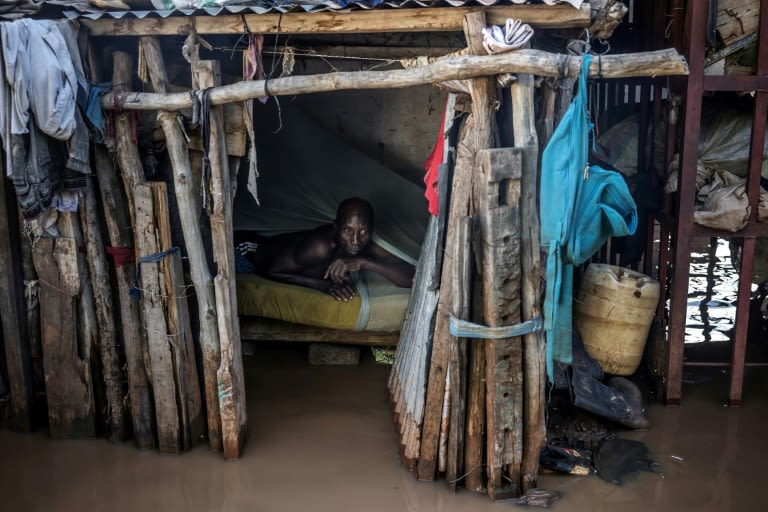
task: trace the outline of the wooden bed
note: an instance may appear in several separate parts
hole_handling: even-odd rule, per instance
[[[239,318],[241,338],[244,341],[259,342],[271,341],[292,342],[316,342],[372,346],[396,346],[400,336],[400,331],[383,332],[377,331],[359,331],[327,328],[305,325],[258,317],[241,315]]]

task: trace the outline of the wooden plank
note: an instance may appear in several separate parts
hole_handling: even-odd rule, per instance
[[[208,121],[210,126],[209,158],[211,168],[212,198],[213,208],[210,217],[214,258],[218,272],[214,280],[216,304],[218,315],[218,326],[221,354],[221,362],[217,372],[219,401],[222,426],[223,453],[226,459],[237,458],[241,455],[247,436],[247,423],[242,352],[237,309],[232,212],[232,201],[228,160],[224,129],[223,106],[211,107]],[[199,61],[193,70],[201,89],[220,85],[221,75],[218,61]]]
[[[478,235],[476,239],[476,255],[482,270],[482,322],[491,327],[518,324],[521,318],[520,213],[519,209],[521,168],[521,150],[514,148],[481,150],[476,160],[480,167],[475,197]],[[487,490],[493,500],[502,492],[519,493],[522,457],[523,403],[521,338],[516,338],[484,341],[486,358]]]
[[[177,402],[180,411],[182,448],[188,451],[205,432],[205,421],[203,413],[194,343],[191,328],[181,256],[177,253],[170,253],[160,263],[161,272],[164,280],[165,292],[163,296],[168,324],[168,338],[171,348],[177,393]],[[165,252],[173,248],[171,226],[166,182],[152,182],[152,187],[155,218],[157,225],[159,250]]]
[[[534,115],[534,78],[530,75],[518,75],[517,80],[510,88],[512,105],[514,142],[516,147],[522,148],[521,207],[521,260],[523,271],[521,284],[522,304],[522,321],[528,321],[542,316],[542,280],[540,240],[540,226],[538,206],[538,143]],[[540,454],[546,438],[546,399],[545,338],[541,331],[524,336],[524,433],[521,488],[522,493],[536,487]]]
[[[460,154],[454,173],[446,233],[445,252],[443,256],[441,285],[439,290],[438,301],[427,386],[426,400],[423,418],[417,477],[422,480],[432,480],[435,476],[443,395],[445,390],[445,376],[448,366],[448,354],[453,338],[449,330],[449,318],[452,310],[453,282],[452,273],[456,247],[454,240],[457,235],[457,224],[460,218],[468,214],[473,169],[468,157],[462,159]]]
[[[33,392],[30,350],[25,314],[21,254],[19,250],[20,235],[16,221],[18,217],[15,195],[9,186],[6,190],[7,181],[4,164],[0,164],[0,229],[0,304],[2,333],[7,369],[7,375],[10,392],[10,427],[15,431],[29,432],[32,428],[32,414]]]
[[[180,452],[180,434],[179,415],[176,399],[176,387],[173,368],[173,360],[169,344],[167,323],[164,314],[163,296],[165,291],[159,271],[159,262],[152,261],[143,263],[139,260],[141,296],[147,335],[149,359],[157,425],[158,448],[161,453],[175,454]],[[151,187],[147,185],[137,185],[132,189],[136,211],[136,248],[138,258],[155,256],[160,251],[155,232],[154,211]]]
[[[578,9],[565,5],[552,6],[530,5],[396,9],[387,10],[385,15],[379,10],[302,13],[272,13],[260,14],[176,17],[139,19],[127,16],[120,19],[103,18],[96,20],[80,19],[81,23],[90,30],[92,36],[169,36],[182,35],[187,27],[194,26],[198,34],[242,34],[245,28],[254,33],[305,34],[381,33],[394,32],[441,32],[462,30],[462,17],[471,12],[485,12],[491,24],[504,25],[507,18],[519,19],[535,28],[563,28],[588,27],[590,23],[590,7],[587,2]]]
[[[506,73],[526,73],[540,76],[577,78],[580,72],[581,57],[563,55],[536,50],[520,50],[491,55],[487,55],[483,49],[483,53],[438,59],[431,64],[401,70],[338,72],[310,75],[300,75],[269,79],[268,88],[265,80],[242,81],[217,87],[210,92],[212,105],[235,102],[266,96],[277,96],[346,90],[403,88],[449,81],[494,76]],[[598,74],[604,78],[686,75],[688,71],[687,61],[672,48],[652,52],[606,55],[593,60],[589,68],[589,76],[593,77]],[[111,92],[102,97],[102,107],[111,110],[117,105],[125,110],[158,110],[173,111],[192,107],[192,101],[188,93],[150,93],[135,92],[117,97]]]
[[[364,331],[355,331],[317,327],[292,323],[266,318],[243,316],[239,319],[242,340],[257,341],[310,342],[329,342],[341,344],[349,344],[375,346],[396,346],[400,335],[400,331],[386,332]]]
[[[458,338],[450,347],[449,358],[450,392],[452,403],[449,420],[449,434],[447,452],[446,480],[451,490],[455,492],[458,481],[464,470],[463,461],[466,406],[467,370],[467,360],[466,339]],[[453,315],[459,319],[466,320],[470,318],[472,265],[471,250],[471,225],[472,219],[468,217],[461,217],[457,227],[455,258],[452,278],[456,281],[453,285]]]
[[[729,46],[746,37],[757,32],[759,23],[760,5],[760,0],[717,0],[717,15],[715,28],[719,40],[719,44],[725,47]]]
[[[185,244],[189,258],[191,278],[194,286],[197,300],[200,328],[199,341],[203,357],[204,391],[207,419],[209,446],[216,451],[222,451],[221,417],[219,411],[219,394],[217,380],[217,373],[220,363],[219,332],[217,322],[217,308],[209,264],[201,234],[198,202],[194,193],[194,185],[187,147],[181,127],[176,116],[168,111],[162,111],[157,115],[166,137],[167,147],[173,170],[174,187]],[[159,42],[156,38],[146,37],[140,40],[154,90],[163,93],[169,91],[169,85]]]
[[[131,298],[130,292],[135,274],[135,265],[132,261],[123,261],[119,258],[119,264],[113,265],[116,277],[122,340],[125,353],[128,385],[128,396],[130,404],[134,438],[139,449],[154,448],[156,443],[154,432],[153,403],[146,369],[144,365],[143,349],[144,331],[141,324],[139,302]],[[131,224],[120,184],[118,182],[113,162],[104,146],[98,144],[94,149],[94,164],[100,189],[101,201],[111,247],[133,251]]]
[[[94,411],[94,425],[103,423],[107,421],[104,411],[106,406],[105,387],[98,382],[94,382],[92,375],[97,372],[101,373],[100,359],[98,353],[98,322],[96,316],[93,288],[87,285],[91,279],[89,273],[85,247],[81,228],[77,214],[73,212],[60,212],[58,215],[57,228],[62,237],[73,239],[76,249],[74,263],[77,267],[75,274],[79,280],[78,286],[79,292],[76,302],[77,326],[76,332],[78,347],[78,353],[85,363],[82,368],[82,380],[90,386]]]
[[[42,328],[42,339],[50,436],[55,439],[90,437],[95,436],[94,408],[88,361],[79,354],[77,335],[77,310],[76,299],[80,292],[80,276],[77,263],[77,245],[74,239],[61,237],[56,239],[45,237],[37,241],[33,250],[33,257],[41,286],[40,293]]]
[[[224,105],[224,125],[227,153],[234,156],[245,156],[246,152],[246,132],[243,115],[243,105],[240,103],[228,103]],[[204,148],[201,134],[191,134],[189,140],[189,148],[194,150],[203,151]]]
[[[93,295],[98,334],[96,341],[99,347],[103,379],[105,384],[106,403],[110,441],[115,443],[127,440],[130,430],[127,424],[128,414],[123,381],[116,329],[113,311],[113,299],[110,278],[105,255],[95,194],[92,183],[89,176],[87,188],[84,192],[80,210],[82,230],[87,254],[87,261]]]

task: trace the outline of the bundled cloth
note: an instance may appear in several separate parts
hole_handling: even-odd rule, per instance
[[[528,24],[523,23],[519,20],[511,19],[507,19],[504,27],[493,25],[489,27],[483,28],[483,46],[489,54],[501,53],[521,48],[532,38],[534,31]]]

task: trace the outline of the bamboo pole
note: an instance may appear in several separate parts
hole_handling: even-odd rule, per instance
[[[237,458],[241,455],[247,436],[244,377],[236,294],[231,189],[230,185],[228,160],[224,129],[223,106],[211,107],[208,121],[210,125],[209,158],[211,167],[212,211],[210,218],[214,257],[218,273],[214,279],[221,358],[217,374],[222,431],[223,452],[226,459]],[[220,85],[220,70],[218,61],[200,61],[193,68],[193,75],[197,75],[197,80],[201,89]]]
[[[211,92],[211,105],[242,101],[265,96],[277,96],[356,89],[379,89],[402,88],[447,81],[489,77],[505,73],[521,73],[553,77],[578,77],[581,65],[581,57],[550,53],[539,50],[518,50],[494,55],[464,55],[438,60],[431,64],[416,68],[400,70],[344,72],[276,78],[265,81],[243,81],[214,88]],[[651,52],[606,55],[592,61],[588,72],[591,77],[598,75],[604,78],[681,75],[688,74],[688,67],[683,57],[673,48]],[[115,98],[113,93],[106,94],[102,99],[102,108],[113,109],[117,98],[120,108],[128,110],[154,110],[173,111],[192,107],[192,101],[188,93],[160,93],[157,88],[155,93],[132,93]]]
[[[173,169],[176,198],[186,247],[189,258],[191,276],[197,298],[200,329],[200,344],[203,357],[203,368],[205,388],[205,398],[209,443],[212,450],[222,451],[222,434],[217,377],[217,373],[220,363],[220,350],[216,302],[213,283],[200,229],[198,204],[193,195],[194,186],[186,143],[178,118],[162,104],[158,117],[166,137],[168,151]],[[170,88],[159,43],[155,37],[141,37],[141,43],[153,87],[162,98]]]

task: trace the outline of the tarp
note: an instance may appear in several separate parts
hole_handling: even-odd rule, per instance
[[[235,229],[249,229],[258,231],[266,236],[309,229],[334,220],[338,204],[345,198],[356,196],[371,201],[375,214],[374,241],[386,249],[415,264],[429,219],[423,187],[408,180],[347,144],[339,137],[325,130],[289,101],[281,100],[279,113],[274,100],[265,105],[256,104],[254,114],[259,175],[258,186],[260,207],[246,190],[246,172],[241,172],[235,203],[233,222]]]

